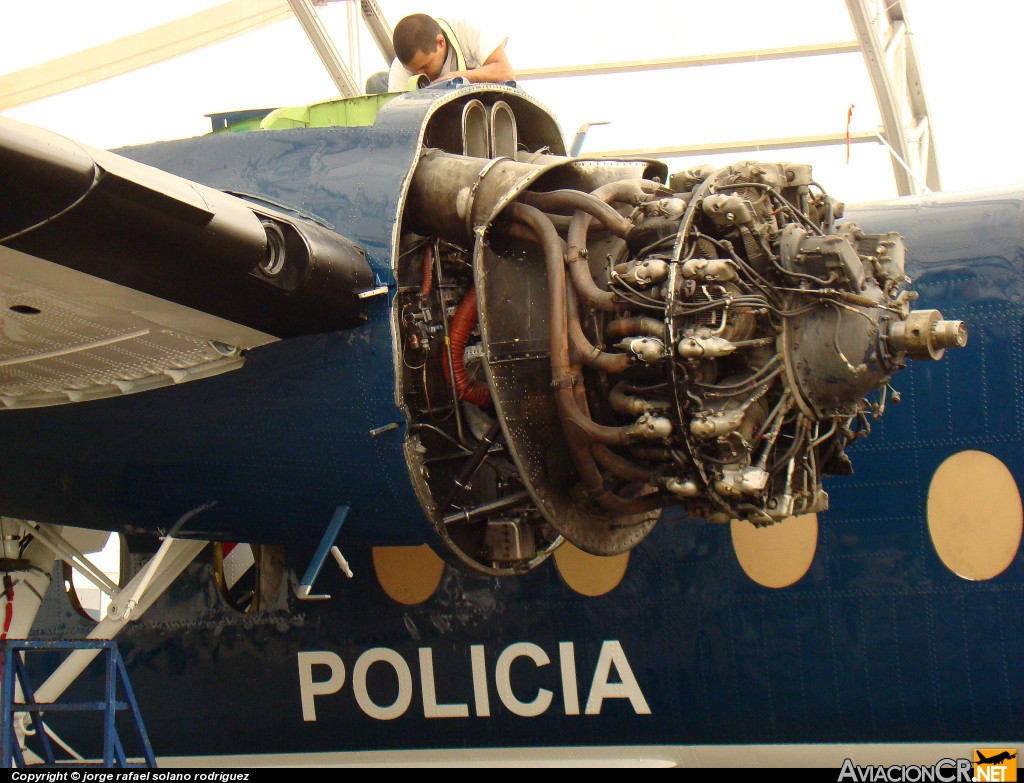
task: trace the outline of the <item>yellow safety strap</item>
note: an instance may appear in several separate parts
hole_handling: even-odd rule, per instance
[[[437,18],[436,20],[446,37],[456,56],[456,70],[461,71],[466,70],[466,61],[460,44],[457,37],[449,24],[445,20]]]

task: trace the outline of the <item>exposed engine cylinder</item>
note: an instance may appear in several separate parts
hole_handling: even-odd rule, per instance
[[[413,184],[407,253],[422,258],[423,283],[404,300],[406,366],[423,372],[422,384],[409,379],[409,407],[425,410],[421,397],[459,399],[445,425],[423,417],[419,447],[436,458],[457,443],[463,470],[424,468],[437,522],[449,531],[472,520],[505,536],[507,560],[483,553],[484,567],[525,567],[524,559],[562,536],[587,552],[609,555],[634,547],[668,506],[713,522],[740,518],[760,526],[829,507],[822,476],[851,470],[846,445],[869,434],[871,421],[885,413],[891,376],[910,359],[936,359],[967,342],[966,327],[932,310],[913,311],[899,234],[867,235],[853,223],[837,224],[843,208],[812,181],[810,166],[747,162],[716,170],[697,168],[670,177],[668,184],[591,163],[590,169],[432,154],[422,159]],[[457,306],[473,297],[480,328],[460,317],[458,333],[443,341]],[[450,358],[440,347],[457,344],[464,355]],[[491,473],[479,471],[489,457]]]

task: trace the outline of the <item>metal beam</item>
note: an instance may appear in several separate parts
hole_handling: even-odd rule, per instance
[[[910,103],[912,117],[909,123],[912,127],[910,143],[918,145],[917,164],[916,169],[931,190],[940,192],[941,184],[934,133],[931,123],[912,27],[907,19],[905,6],[903,0],[890,0],[886,11],[893,24],[899,23],[906,33],[903,43],[906,74],[905,79],[905,88],[907,97]]]
[[[310,0],[287,0],[289,5],[338,89],[340,95],[344,98],[356,97],[363,94],[362,90],[358,87],[349,70],[341,59],[333,42],[319,18]]]
[[[207,10],[110,42],[18,71],[0,76],[0,111],[75,89],[163,61],[291,17],[291,12],[285,0],[232,0]]]
[[[858,41],[841,42],[690,56],[540,68],[516,69],[516,80],[530,80],[576,76],[597,75],[739,63],[757,62],[804,57],[854,53],[861,50]]]
[[[361,0],[361,10],[364,21],[370,34],[381,53],[386,63],[390,64],[397,57],[393,46],[393,31],[375,0]]]
[[[136,607],[133,619],[140,617],[167,589],[177,577],[196,557],[209,542],[166,538],[151,562],[156,568],[146,568],[136,575],[122,591],[120,595],[133,595],[137,587],[146,582],[147,589]],[[35,699],[40,702],[52,702],[61,696],[78,676],[98,654],[98,650],[77,650],[67,657],[35,692]],[[117,617],[107,614],[86,637],[89,639],[113,639],[130,621],[122,615]]]
[[[118,590],[118,586],[84,554],[73,546],[59,533],[55,532],[51,526],[25,520],[12,520],[26,529],[27,533],[37,538],[60,559],[76,569],[100,591],[110,596]]]
[[[733,142],[715,142],[704,144],[666,147],[625,149],[587,153],[583,157],[620,158],[667,158],[714,154],[756,152],[772,150],[842,145],[847,143],[847,135],[843,134],[822,134],[809,136],[737,141]],[[849,143],[879,143],[879,137],[873,132],[854,132],[849,135]]]
[[[905,9],[901,0],[888,0],[874,17],[866,0],[847,0],[848,9],[874,90],[882,121],[885,140],[892,148],[894,174],[899,195],[911,195],[922,191],[916,180],[924,181],[931,190],[941,189],[935,152],[916,52],[913,46],[912,32],[907,24]],[[911,149],[909,134],[916,133],[915,148]],[[883,35],[888,36],[888,50],[883,44]]]

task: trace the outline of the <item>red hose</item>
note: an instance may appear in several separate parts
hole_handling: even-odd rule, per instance
[[[13,582],[9,574],[6,574],[3,579],[5,595],[7,601],[6,605],[4,626],[2,634],[0,634],[0,639],[5,640],[12,624],[14,595]]]
[[[469,291],[458,307],[450,325],[450,339],[457,397],[482,407],[489,405],[491,400],[488,386],[484,383],[468,378],[465,367],[464,358],[466,344],[469,335],[478,322],[477,299],[474,286]],[[451,378],[447,361],[442,363],[446,382],[451,383]]]
[[[12,579],[9,573],[3,576],[4,592],[6,599],[5,619],[2,633],[0,633],[0,640],[6,640],[12,623],[13,617],[14,588]],[[0,676],[2,676],[2,670],[3,656],[0,654]]]
[[[430,295],[432,288],[432,279],[433,249],[432,244],[427,243],[424,248],[422,259],[422,277],[420,298],[425,301]]]

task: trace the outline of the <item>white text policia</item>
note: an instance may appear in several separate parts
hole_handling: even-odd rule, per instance
[[[637,715],[650,715],[651,711],[619,641],[603,641],[582,709],[573,642],[559,642],[557,670],[549,670],[548,683],[561,691],[561,705],[566,715],[599,715],[606,699],[627,699]],[[527,658],[538,670],[553,663],[547,652],[534,643],[518,642],[508,646],[498,656],[490,679],[484,645],[471,645],[469,659],[474,712],[475,717],[489,717],[491,713],[489,680],[493,685],[501,702],[513,715],[535,717],[547,712],[555,700],[556,691],[541,687],[524,697],[522,685],[513,688],[513,662]],[[356,660],[352,668],[351,687],[356,702],[364,714],[378,720],[392,720],[405,715],[412,703],[414,692],[413,669],[401,654],[389,648],[379,647],[366,650]],[[297,659],[303,721],[317,721],[315,698],[339,693],[347,681],[347,669],[338,654],[327,651],[298,652]],[[431,647],[418,648],[419,690],[422,698],[423,714],[425,718],[467,718],[471,715],[469,702],[442,703],[438,697],[434,671],[434,653]],[[397,695],[391,704],[378,704],[368,691],[367,678],[370,667],[376,665],[389,667],[397,681]],[[319,679],[314,679],[314,666],[320,666]],[[329,670],[329,675],[323,679],[323,666]]]

